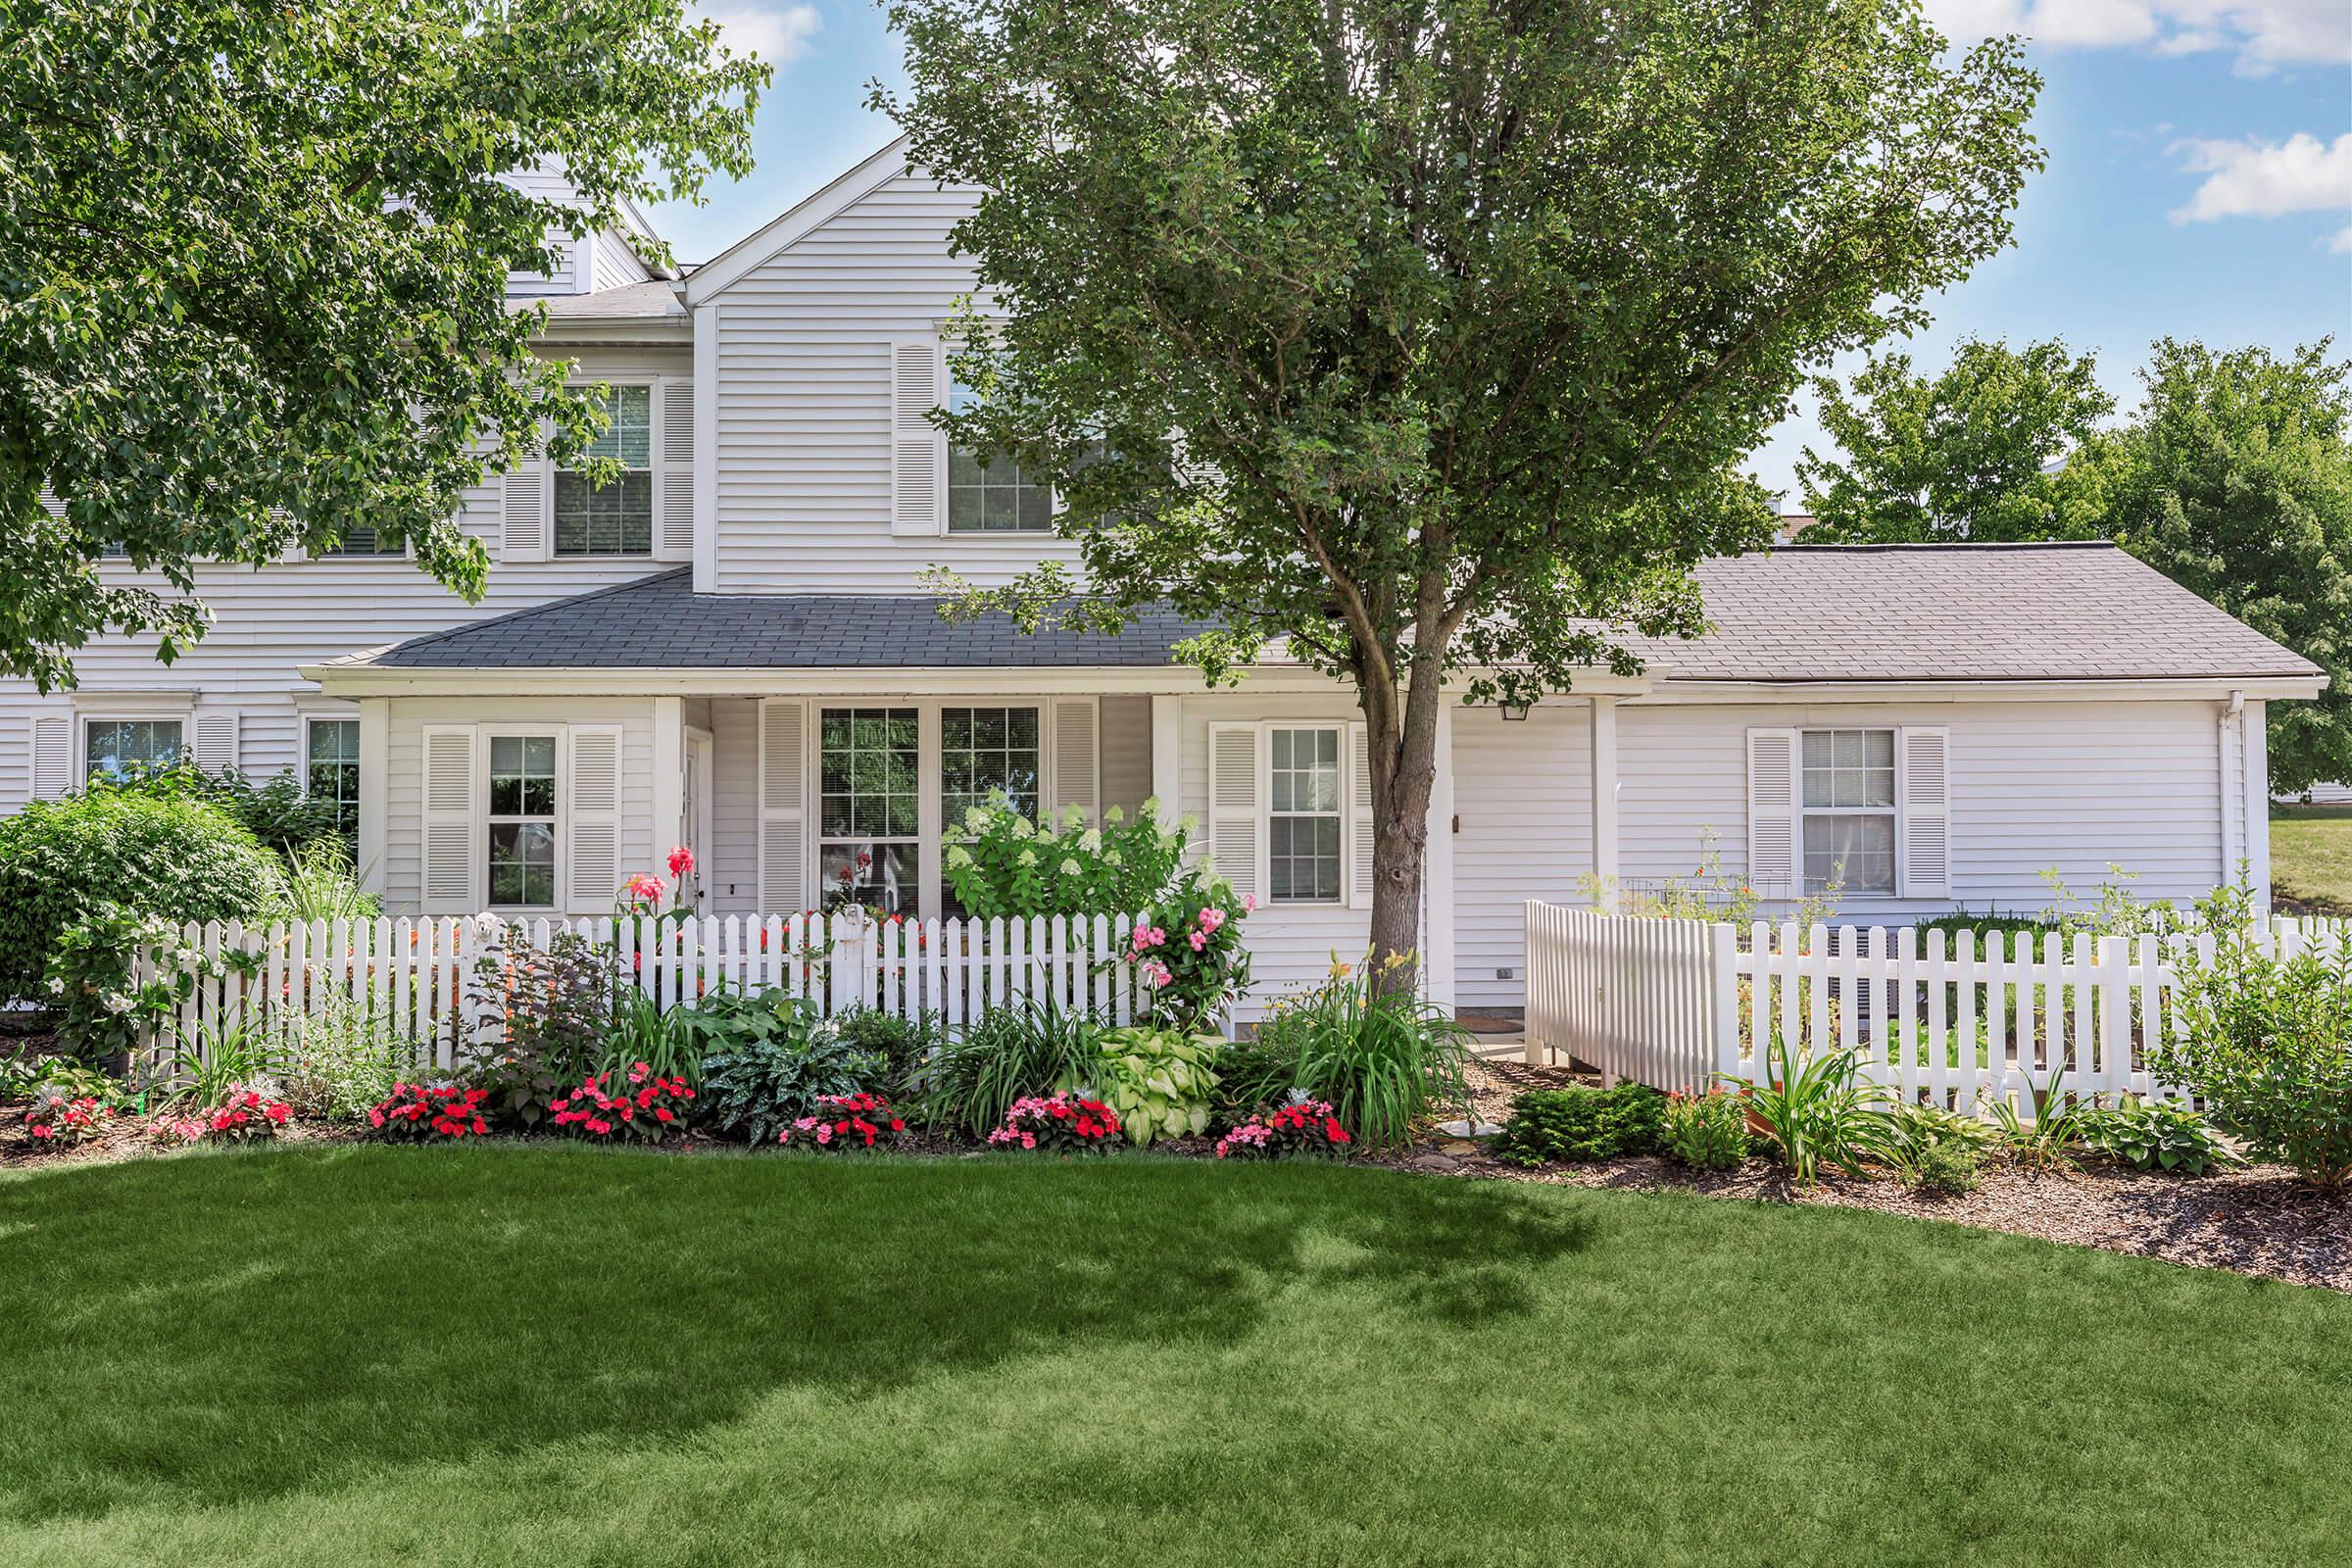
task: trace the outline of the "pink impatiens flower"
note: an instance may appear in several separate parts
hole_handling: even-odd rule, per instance
[[[1208,940],[1206,932],[1196,930],[1189,935],[1189,943],[1194,951],[1200,952],[1204,950]]]

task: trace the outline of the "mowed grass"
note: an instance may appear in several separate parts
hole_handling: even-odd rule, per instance
[[[2274,892],[2336,914],[2352,915],[2352,805],[2298,808],[2274,808],[2271,823],[2272,873]]]
[[[40,1172],[0,1182],[0,1559],[46,1563],[986,1564],[2317,1564],[2343,1561],[2352,1439],[2352,1301],[2332,1294],[1858,1212],[1418,1178],[1369,1170],[1119,1159],[1084,1165],[650,1156],[603,1150],[265,1150]]]

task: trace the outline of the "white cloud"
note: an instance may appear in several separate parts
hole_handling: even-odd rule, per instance
[[[2339,0],[1928,0],[1928,15],[1948,37],[1963,44],[1996,33],[2017,32],[2048,46],[2089,48],[2147,44],[2160,54],[2175,55],[2234,49],[2238,72],[2260,75],[2284,65],[2352,63],[2352,9]]]
[[[2330,241],[2329,250],[2336,254],[2352,254],[2352,226],[2347,226],[2336,233]]]
[[[2352,210],[2352,132],[2343,133],[2329,146],[2300,131],[2283,143],[2219,140],[2189,140],[2174,145],[2187,172],[2207,175],[2187,204],[2170,214],[2177,223],[2242,216],[2275,217],[2297,212]]]
[[[745,0],[741,3],[703,6],[700,14],[720,25],[725,45],[739,53],[752,53],[768,64],[781,66],[799,58],[808,50],[812,36],[822,28],[822,18],[813,4],[798,3],[776,6],[762,5],[754,0]]]

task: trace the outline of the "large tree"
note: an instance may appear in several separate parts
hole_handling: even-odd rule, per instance
[[[2260,347],[2222,352],[2167,338],[2155,344],[2141,375],[2144,399],[2129,425],[2115,438],[2118,492],[2110,519],[2113,536],[2151,565],[2326,669],[2331,685],[2317,701],[2277,705],[2271,714],[2269,766],[2274,789],[2292,794],[2320,781],[2352,779],[2352,365],[2328,362],[2327,340],[2281,357]]]
[[[957,370],[981,397],[943,421],[958,444],[1009,452],[1059,487],[1089,591],[1051,565],[966,604],[1114,627],[1153,601],[1223,625],[1189,651],[1214,676],[1272,641],[1353,686],[1367,724],[1375,844],[1371,942],[1384,956],[1413,946],[1440,710],[1447,683],[1479,702],[1563,690],[1596,662],[1628,667],[1622,633],[1691,632],[1701,623],[1691,565],[1766,538],[1766,509],[1731,467],[1783,414],[1806,368],[1922,322],[1925,299],[2009,241],[2011,205],[2039,155],[2026,124],[2037,82],[2009,39],[1953,58],[1906,0],[894,0],[912,88],[874,95],[907,129],[916,165],[984,191],[953,237],[980,277]]]
[[[1826,457],[1807,447],[1795,469],[1814,522],[1805,532],[1805,542],[1906,542],[2093,538],[2102,534],[2108,497],[2103,465],[2067,459],[2090,441],[2115,405],[2096,379],[2095,356],[2074,354],[2057,339],[2012,350],[2003,342],[1971,339],[1961,343],[1948,368],[1933,377],[1916,373],[1908,354],[1872,355],[1847,385],[1828,376],[1814,380],[1821,425],[1839,450]]]
[[[0,0],[0,672],[70,683],[72,651],[106,629],[155,632],[166,659],[205,628],[192,563],[268,564],[297,545],[325,550],[356,529],[412,545],[418,567],[467,598],[481,593],[487,557],[455,523],[463,491],[529,451],[544,414],[557,455],[575,454],[596,432],[593,405],[528,350],[539,316],[506,308],[506,273],[550,268],[549,226],[578,234],[618,223],[625,202],[697,195],[708,172],[748,169],[750,116],[768,68],[725,51],[710,24],[690,24],[671,0]],[[541,167],[564,170],[578,197],[550,209],[503,177]],[[97,563],[111,552],[163,580],[101,577]]]

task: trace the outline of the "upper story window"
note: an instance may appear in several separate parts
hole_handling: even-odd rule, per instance
[[[951,532],[1050,532],[1053,525],[1052,490],[1025,477],[1009,455],[1000,454],[983,460],[978,454],[951,445],[948,456],[947,528]],[[960,414],[972,406],[976,395],[960,381],[951,382],[950,410]]]
[[[556,556],[650,556],[653,548],[652,394],[648,385],[611,387],[605,405],[611,423],[589,450],[595,456],[616,459],[625,471],[613,481],[598,488],[583,471],[559,468],[555,474],[553,549]]]
[[[89,719],[85,731],[85,779],[122,777],[134,767],[164,767],[175,762],[183,753],[183,725],[177,719]]]
[[[318,552],[319,559],[368,558],[394,558],[406,556],[406,544],[385,539],[374,527],[361,527],[348,530],[339,544],[334,548]]]
[[[1267,847],[1268,896],[1275,903],[1337,902],[1342,896],[1341,731],[1335,726],[1276,727],[1270,731],[1270,787]]]
[[[1895,732],[1891,729],[1804,730],[1801,790],[1803,879],[1806,893],[1821,893],[1836,885],[1848,894],[1892,893],[1896,890],[1895,847],[1896,839]]]

